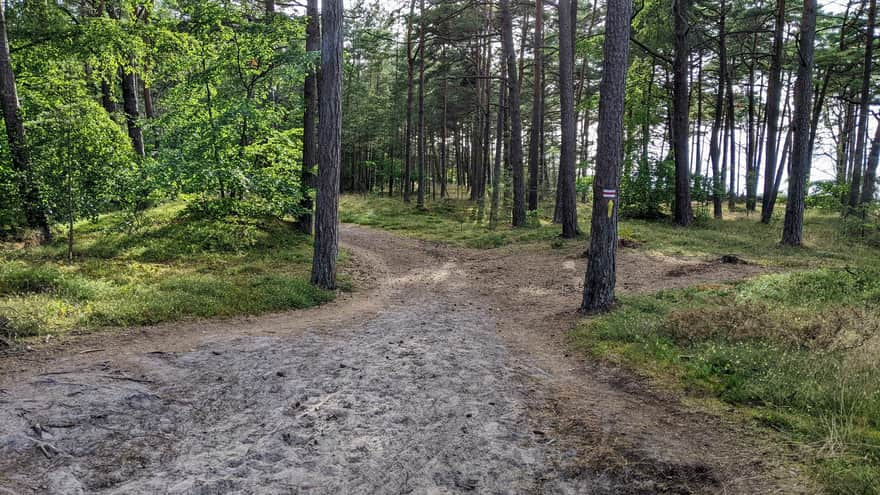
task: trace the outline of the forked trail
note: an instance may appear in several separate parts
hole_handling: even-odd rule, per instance
[[[218,493],[791,493],[810,490],[749,428],[707,413],[690,411],[673,394],[656,390],[628,373],[568,352],[565,332],[575,320],[585,261],[572,251],[541,252],[519,249],[472,251],[449,248],[360,227],[343,226],[341,238],[354,259],[350,271],[365,289],[319,308],[250,318],[176,324],[95,333],[1,359],[0,389],[0,493]],[[622,250],[618,286],[624,291],[649,291],[754,275],[756,267],[680,261]]]

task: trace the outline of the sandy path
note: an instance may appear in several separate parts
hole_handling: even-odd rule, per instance
[[[689,411],[673,396],[655,390],[624,372],[568,354],[563,333],[574,321],[584,261],[574,252],[543,253],[519,249],[484,251],[457,250],[346,225],[342,239],[355,258],[354,276],[374,288],[312,310],[230,320],[188,323],[82,336],[0,361],[0,492],[25,493],[640,493],[758,493],[803,491],[798,474],[761,460],[775,455],[739,426],[710,415]],[[622,289],[642,291],[749,276],[755,267],[688,262],[625,251],[621,259]]]

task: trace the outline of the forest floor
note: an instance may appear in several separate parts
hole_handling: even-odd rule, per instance
[[[687,404],[675,390],[662,388],[623,369],[572,350],[567,330],[576,324],[585,260],[580,242],[549,251],[522,245],[479,251],[406,238],[370,228],[345,225],[341,239],[350,256],[348,272],[358,289],[320,307],[263,316],[166,324],[68,336],[3,357],[0,368],[0,493],[794,493],[815,491],[799,467],[798,453],[772,441],[774,437],[729,414]],[[626,295],[746,278],[768,270],[764,267],[678,258],[623,248],[619,260],[619,289]]]

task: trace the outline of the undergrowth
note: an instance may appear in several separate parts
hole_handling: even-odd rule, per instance
[[[762,425],[775,429],[814,452],[816,474],[829,494],[880,494],[880,362],[880,269],[867,264],[860,268],[831,268],[766,275],[740,283],[684,289],[622,298],[618,309],[606,315],[584,321],[572,332],[573,343],[581,349],[660,377],[674,376],[690,393],[711,396],[743,408]]]
[[[137,229],[125,224],[122,214],[103,215],[97,222],[82,222],[76,225],[76,255],[73,263],[67,263],[65,239],[59,239],[47,246],[26,248],[6,243],[0,250],[0,337],[8,339],[56,333],[72,329],[149,324],[192,317],[230,316],[312,306],[332,299],[333,294],[313,287],[308,282],[311,257],[311,241],[285,221],[232,216],[221,218],[194,214],[178,201],[146,211]]]

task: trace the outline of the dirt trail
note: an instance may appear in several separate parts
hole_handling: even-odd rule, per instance
[[[659,392],[623,371],[568,354],[563,334],[575,320],[585,261],[573,251],[546,253],[513,248],[487,251],[453,249],[360,227],[343,226],[342,242],[353,253],[354,277],[370,288],[320,308],[249,318],[178,324],[85,335],[0,359],[0,493],[503,493],[790,493],[809,490],[787,466],[762,460],[778,457],[742,427],[715,416],[687,410],[672,394]],[[682,261],[623,250],[620,261],[620,285],[624,291],[648,291],[742,277],[756,273],[756,267]]]

